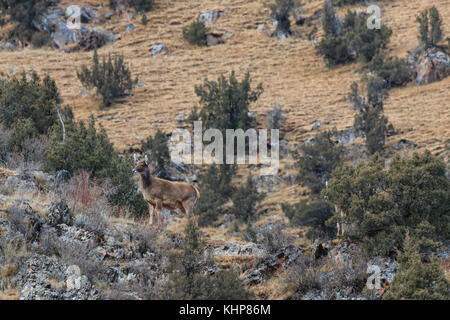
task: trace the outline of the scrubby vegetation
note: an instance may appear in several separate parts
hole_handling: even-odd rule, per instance
[[[151,11],[154,7],[155,1],[153,0],[126,0],[125,3],[132,7],[138,12],[146,12]],[[109,0],[109,6],[112,8],[116,8],[119,3],[124,1],[114,0]]]
[[[325,187],[326,183],[330,176],[332,171],[341,164],[341,157],[342,147],[337,145],[333,140],[333,131],[325,131],[323,132],[317,133],[312,143],[304,143],[300,148],[300,154],[298,157],[298,161],[299,171],[297,177],[297,181],[301,184],[309,187],[313,193],[318,194]]]
[[[235,271],[231,270],[225,270],[210,276],[205,274],[204,268],[209,261],[205,261],[205,244],[201,237],[200,231],[193,220],[189,220],[185,230],[185,238],[181,247],[181,252],[175,253],[170,257],[169,270],[170,268],[169,282],[163,294],[164,298],[183,300],[185,299],[194,300],[241,300],[248,299],[252,297],[251,293],[244,288],[239,280]]]
[[[206,35],[208,29],[203,22],[195,21],[194,21],[187,27],[183,28],[183,36],[184,40],[193,45],[203,46],[207,46]]]
[[[294,15],[295,17],[296,11],[301,5],[300,1],[296,0],[275,0],[271,3],[267,3],[266,5],[271,11],[270,15],[273,20],[276,21],[276,29],[274,35],[280,37],[283,35],[291,35],[291,26],[290,15]]]
[[[327,188],[323,192],[329,201],[339,206],[348,216],[351,225],[348,235],[362,240],[367,251],[372,254],[391,255],[403,247],[402,240],[409,229],[411,233],[423,234],[425,239],[437,241],[448,239],[449,207],[449,182],[445,174],[445,162],[438,158],[426,152],[421,154],[415,153],[411,157],[401,158],[397,155],[392,159],[389,168],[385,168],[384,159],[376,155],[367,163],[362,163],[356,166],[345,166],[334,171]],[[429,250],[431,246],[424,243],[421,248]]]
[[[217,75],[231,68],[228,59],[216,69],[216,58],[198,68],[197,54],[206,57],[220,48],[197,48],[183,53],[166,37],[160,39],[173,48],[167,57],[148,54],[148,43],[157,36],[141,37],[142,30],[153,32],[163,19],[169,26],[166,36],[186,23],[178,14],[185,4],[177,4],[175,10],[162,4],[148,20],[146,13],[154,8],[155,1],[114,0],[105,14],[103,6],[82,8],[95,11],[94,24],[106,24],[106,30],[123,33],[118,45],[124,47],[135,33],[133,53],[146,47],[137,57],[151,66],[155,60],[162,69],[149,76],[136,97],[131,97],[136,81],[121,55],[99,58],[95,51],[92,64],[76,72],[82,85],[97,92],[106,108],[125,96],[136,109],[121,106],[118,110],[94,110],[104,127],[92,116],[87,122],[83,99],[74,103],[77,121],[70,106],[65,106],[54,79],[31,73],[13,76],[22,67],[5,65],[6,76],[0,70],[0,298],[36,299],[449,299],[449,280],[445,270],[448,257],[450,211],[448,166],[450,140],[428,139],[417,127],[417,113],[406,122],[397,120],[402,106],[397,90],[391,91],[392,101],[387,100],[389,89],[404,86],[419,74],[417,62],[447,49],[440,46],[443,36],[443,20],[434,6],[418,16],[420,46],[405,58],[391,57],[387,54],[404,48],[388,46],[392,31],[384,25],[380,30],[368,30],[366,14],[349,11],[341,19],[333,7],[366,3],[361,0],[331,0],[318,3],[289,0],[275,0],[266,5],[276,32],[253,13],[264,10],[261,3],[254,3],[234,30],[232,16],[239,11],[234,3],[222,11],[201,12],[224,19],[213,28],[232,40],[226,43],[243,68],[262,65],[255,75],[269,86],[269,96],[263,95],[262,84],[253,85],[249,72],[240,78],[234,73]],[[188,127],[196,120],[202,120],[203,129],[280,129],[280,168],[274,176],[263,176],[264,165],[192,165],[171,163],[167,139],[175,126]],[[189,182],[201,191],[192,216],[183,215],[180,209],[163,210],[166,225],[147,225],[148,208],[132,170],[136,164],[131,154],[148,155],[152,175],[165,179]],[[41,32],[26,19],[39,16],[53,1],[0,1],[0,18],[7,22],[0,49],[7,62],[23,60],[20,42],[30,42],[36,47],[47,44],[49,33]],[[357,61],[362,64],[328,71],[316,79],[317,72],[285,68],[288,61],[305,62],[312,68],[321,58],[301,56],[315,46],[329,66]],[[56,66],[48,67],[48,62],[59,61],[48,51],[40,69],[55,72],[65,100],[79,99],[78,88],[72,88],[68,76]],[[183,38],[193,45],[206,46],[209,29],[197,20],[183,29]],[[340,88],[362,73],[362,81],[351,85],[349,99],[355,113],[352,127],[348,127],[347,110],[339,109],[344,100]],[[197,82],[206,72],[214,78],[193,87],[199,100],[189,117],[185,117],[190,82]],[[269,38],[260,43],[256,29],[283,38],[306,28],[311,34],[280,42]],[[381,267],[382,288],[373,290],[368,287],[369,266]],[[140,132],[129,132],[133,137],[118,137],[127,123],[144,133],[143,125],[152,124],[153,134],[140,141]],[[80,289],[69,289],[70,268],[80,268]],[[145,28],[122,23],[122,18],[136,18],[137,11]],[[156,75],[177,69],[177,81]],[[328,84],[333,92],[316,92],[315,84]],[[316,42],[314,34],[322,24],[324,37]],[[389,106],[389,119],[400,127],[395,132],[384,113]],[[242,45],[246,57],[242,60],[234,46]],[[244,42],[251,38],[256,42],[253,52]],[[302,3],[307,7],[306,17],[298,17]],[[411,153],[416,148],[433,150],[420,153]],[[59,6],[57,15],[64,20],[64,11]],[[180,89],[180,97],[173,95],[173,87]],[[291,76],[300,74],[306,85]],[[443,93],[433,84],[433,95]],[[398,18],[388,24],[398,28]],[[315,100],[320,93],[330,99]],[[30,57],[34,58],[45,50],[37,50]],[[414,97],[414,86],[405,89]],[[175,63],[167,71],[163,63]],[[333,111],[322,114],[324,105]],[[65,48],[56,54],[68,56]],[[160,104],[163,96],[169,106]],[[326,2],[322,11],[316,6]],[[196,75],[187,79],[185,73]]]
[[[134,162],[130,156],[121,157],[114,148],[103,128],[98,131],[95,126],[95,121],[92,117],[87,124],[83,122],[76,123],[69,119],[65,119],[66,137],[63,142],[61,126],[55,127],[50,136],[50,140],[49,147],[45,155],[45,170],[52,171],[66,170],[71,174],[75,174],[83,170],[87,170],[91,176],[102,180],[109,179],[117,188],[116,192],[110,195],[110,200],[113,205],[118,205],[128,207],[133,214],[140,215],[146,211],[147,205],[140,194],[136,192],[135,184],[132,177],[132,170],[134,167]]]
[[[0,18],[3,23],[10,22],[15,23],[14,29],[13,27],[7,36],[10,39],[14,38],[25,43],[31,41],[36,46],[41,46],[47,43],[49,39],[49,33],[40,31],[37,30],[34,25],[35,21],[41,14],[45,12],[48,7],[56,4],[60,1],[54,0],[2,0],[0,3]]]
[[[297,226],[305,226],[310,227],[306,234],[307,238],[313,241],[316,239],[332,239],[336,234],[336,229],[334,221],[331,220],[334,214],[334,210],[328,202],[320,199],[312,199],[311,201],[303,200],[297,203],[293,206],[286,203],[282,203],[282,209],[284,213],[289,219],[292,225]]]
[[[383,54],[377,54],[372,60],[369,65],[369,69],[377,76],[385,80],[385,88],[389,89],[395,87],[402,86],[411,81],[413,74],[411,66],[407,63],[405,59],[396,57],[387,59]]]
[[[153,174],[161,178],[166,179],[170,176],[166,167],[166,166],[170,161],[170,156],[167,142],[167,138],[165,134],[161,130],[157,130],[154,136],[150,136],[145,140],[141,142],[143,152],[147,155],[150,161],[155,164],[153,168]]]
[[[324,6],[322,20],[322,24],[325,36],[318,45],[318,51],[325,59],[328,65],[332,65],[343,64],[356,58],[366,63],[369,62],[386,47],[392,34],[392,30],[383,24],[380,29],[369,29],[367,26],[367,16],[363,13],[359,13],[348,11],[342,22],[335,12],[331,1],[327,1]]]
[[[387,117],[384,115],[383,106],[383,102],[387,95],[385,81],[379,77],[372,77],[365,79],[366,91],[366,96],[361,96],[358,85],[356,82],[352,84],[349,99],[357,113],[354,119],[354,128],[356,132],[361,132],[365,136],[366,146],[370,154],[383,151],[386,140],[387,133],[390,128]]]
[[[93,62],[91,68],[85,66],[77,73],[77,77],[84,86],[89,89],[96,88],[97,94],[101,95],[103,100],[103,107],[109,107],[115,99],[123,97],[132,92],[133,88],[138,82],[138,78],[132,80],[130,71],[128,67],[125,63],[122,55],[117,55],[112,59],[110,55],[107,61],[104,56],[101,64],[99,61],[97,51],[95,51],[93,57]]]
[[[252,126],[254,119],[248,115],[250,104],[256,101],[262,93],[263,89],[260,83],[255,90],[251,90],[251,82],[249,72],[240,82],[236,77],[235,73],[232,71],[228,79],[222,74],[217,81],[213,81],[205,80],[204,84],[195,87],[196,94],[200,99],[200,104],[201,108],[197,117],[202,120],[204,128],[215,128],[220,130],[231,129],[236,129],[240,128],[245,130]]]
[[[257,204],[265,198],[265,194],[259,193],[256,187],[256,185],[251,175],[249,175],[245,183],[244,183],[236,189],[232,196],[233,206],[230,212],[235,215],[239,219],[243,221],[248,221],[255,218],[255,215],[257,211]]]
[[[223,205],[229,201],[235,189],[231,183],[231,181],[236,170],[236,166],[226,165],[211,165],[203,172],[199,174],[198,182],[201,194],[200,200],[199,198],[194,209],[194,213],[198,214],[199,216],[198,222],[200,226],[212,225],[225,211]]]
[[[426,9],[415,18],[419,25],[419,40],[426,48],[435,47],[441,41],[443,37],[442,26],[442,19],[436,7],[432,6],[430,9]]]
[[[425,300],[446,300],[450,299],[450,284],[445,278],[445,274],[434,257],[431,262],[424,262],[416,239],[407,234],[404,241],[404,251],[400,254],[398,259],[399,263],[398,273],[392,283],[389,290],[382,298],[388,300],[393,299],[398,300],[402,299]]]

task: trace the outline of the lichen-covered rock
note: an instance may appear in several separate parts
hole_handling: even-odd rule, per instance
[[[207,25],[211,25],[215,24],[219,17],[220,17],[223,15],[223,11],[208,11],[201,13],[198,19],[199,22],[202,22]]]
[[[57,202],[52,202],[50,205],[47,215],[46,219],[48,224],[52,226],[57,226],[55,225],[62,224],[71,225],[73,221],[72,218],[68,205],[63,201],[59,201]]]
[[[160,43],[156,43],[150,46],[150,50],[152,54],[152,56],[155,56],[159,54],[167,51],[169,49],[164,44]]]
[[[415,84],[420,85],[427,84],[444,79],[446,77],[450,74],[450,59],[448,55],[443,51],[439,49],[435,48],[430,48],[426,50],[418,57],[415,68]]]
[[[20,300],[94,300],[99,298],[98,291],[90,282],[86,276],[81,274],[81,272],[77,266],[69,266],[63,261],[54,256],[50,257],[34,253],[26,258],[20,266],[18,273],[13,279],[14,284],[21,288]],[[76,272],[69,272],[74,269]]]

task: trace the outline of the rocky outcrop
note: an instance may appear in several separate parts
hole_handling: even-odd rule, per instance
[[[215,24],[219,17],[220,17],[223,15],[223,11],[208,11],[201,13],[198,19],[199,22],[202,22],[207,25],[211,25]]]
[[[98,291],[91,283],[85,275],[81,275],[81,272],[77,266],[69,266],[63,261],[54,256],[50,257],[34,253],[25,259],[20,266],[18,273],[13,279],[13,283],[17,286],[22,287],[19,300],[95,300],[99,298]]]
[[[153,57],[164,52],[167,52],[168,50],[167,46],[161,43],[156,43],[150,46],[150,51]]]
[[[420,85],[427,84],[444,79],[446,77],[450,74],[450,58],[447,53],[437,48],[429,48],[420,54],[414,62],[414,66],[415,71],[414,76],[414,80],[415,84]]]
[[[259,284],[265,281],[277,271],[281,271],[284,270],[292,264],[302,253],[301,249],[291,245],[287,246],[287,247],[280,249],[276,252],[272,254],[266,256],[253,268],[249,270],[244,273],[244,285],[254,285]]]

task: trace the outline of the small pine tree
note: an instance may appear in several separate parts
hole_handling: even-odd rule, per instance
[[[353,105],[354,110],[358,111],[354,119],[354,128],[356,132],[362,132],[366,139],[366,146],[370,154],[383,151],[388,129],[388,119],[384,116],[383,105],[383,100],[387,95],[384,80],[378,77],[366,79],[366,83],[367,97],[365,98],[360,96],[358,85],[354,82],[351,87],[351,93],[349,97],[350,100]]]
[[[275,0],[274,2],[266,5],[271,11],[270,17],[277,22],[276,30],[274,34],[282,33],[287,34],[291,34],[290,26],[291,24],[289,17],[289,15],[293,13],[295,14],[295,10],[301,5],[298,0]]]
[[[326,37],[329,38],[334,38],[338,37],[342,35],[342,26],[340,21],[336,14],[331,1],[329,0],[325,2],[323,9],[322,22],[322,26]]]
[[[246,182],[242,185],[236,189],[232,196],[233,206],[230,212],[243,221],[248,221],[254,218],[257,208],[257,204],[264,199],[265,195],[266,194],[260,193],[257,190],[256,185],[251,175],[249,175]]]
[[[143,14],[141,20],[142,25],[147,26],[148,22],[148,18],[147,18],[146,14]]]
[[[195,21],[194,21],[187,27],[183,28],[183,38],[189,43],[193,45],[203,46],[207,46],[206,35],[207,31],[208,33],[208,29],[203,22]]]
[[[155,175],[161,178],[166,179],[170,176],[165,166],[170,162],[170,156],[167,142],[167,138],[165,134],[159,129],[158,129],[154,137],[149,136],[146,140],[142,142],[142,149],[144,153],[149,153],[149,161],[156,163],[155,171]]]
[[[55,83],[50,77],[46,76],[42,81],[34,71],[30,78],[23,74],[21,78],[16,77],[0,80],[0,122],[7,130],[12,130],[10,139],[7,144],[7,149],[11,151],[22,151],[25,140],[42,135],[46,135],[51,127],[57,122],[57,111],[62,101]]]
[[[369,69],[376,75],[384,80],[385,88],[388,89],[393,87],[402,86],[411,81],[412,77],[412,70],[410,66],[405,59],[396,57],[389,59],[388,60],[384,54],[378,53],[372,60],[369,64]]]
[[[441,41],[443,37],[442,28],[442,20],[438,11],[434,5],[432,8],[426,9],[417,16],[416,20],[419,24],[419,39],[422,44],[427,48],[434,47]]]
[[[403,250],[398,259],[399,265],[397,272],[388,291],[382,298],[388,300],[392,299],[435,300],[450,300],[450,282],[445,278],[445,274],[435,259],[430,263],[426,263],[422,262],[422,258],[415,238],[411,237],[407,234],[404,241]]]
[[[7,151],[15,151],[20,152],[24,146],[26,141],[35,137],[38,135],[37,131],[31,119],[27,118],[25,119],[21,118],[15,121],[13,126],[8,140],[6,146]]]
[[[45,163],[44,170],[51,171],[67,170],[72,175],[76,174],[83,170],[88,171],[93,178],[103,181],[109,178],[115,187],[114,192],[109,196],[109,200],[112,205],[118,205],[128,208],[133,215],[137,216],[141,215],[148,210],[147,204],[143,199],[142,195],[138,194],[133,178],[132,170],[134,165],[133,161],[130,156],[121,157],[114,148],[103,128],[98,131],[95,126],[95,121],[91,116],[87,125],[83,122],[76,123],[71,119],[64,117],[66,137],[63,143],[62,132],[59,122],[54,126],[50,133],[50,141],[44,157]]]
[[[436,46],[443,38],[442,28],[442,24],[443,22],[437,9],[435,6],[434,6],[429,9],[430,21],[430,43],[432,46]]]
[[[251,295],[243,286],[236,272],[227,270],[225,271],[220,271],[213,275],[207,275],[202,272],[202,266],[211,261],[205,261],[205,253],[206,247],[199,230],[193,219],[189,219],[184,232],[185,238],[181,246],[181,251],[171,255],[169,259],[169,280],[163,292],[163,298],[181,300],[210,300],[249,299]]]
[[[318,199],[314,199],[309,202],[305,200],[298,202],[293,206],[283,202],[281,206],[284,213],[289,219],[291,224],[295,226],[306,226],[310,228],[306,234],[306,237],[311,240],[314,240],[318,238],[325,238],[330,239],[334,237],[336,233],[336,229],[335,224],[329,224],[328,221],[334,216],[334,211],[330,204],[325,201]]]
[[[333,170],[341,164],[341,159],[340,155],[342,151],[342,147],[336,145],[332,139],[334,132],[330,131],[327,131],[316,134],[313,145],[305,143],[300,148],[301,154],[298,159],[299,171],[297,177],[297,181],[301,184],[309,187],[314,194],[318,194],[325,186]]]
[[[260,83],[255,90],[251,90],[250,74],[248,72],[241,82],[237,79],[233,70],[228,79],[222,74],[217,81],[211,81],[205,80],[204,84],[195,87],[195,93],[200,99],[201,109],[199,113],[199,117],[203,122],[203,127],[208,128],[216,128],[220,130],[231,129],[236,129],[240,128],[245,130],[251,127],[254,121],[252,117],[248,115],[249,111],[249,105],[257,100],[263,91],[262,85]]]
[[[218,166],[212,165],[203,173],[199,174],[199,182],[198,184],[202,195],[195,205],[194,211],[199,217],[198,222],[200,226],[205,226],[212,225],[217,219],[221,215],[225,212],[222,206],[229,201],[234,190],[231,181],[235,171],[235,166],[225,165]]]
[[[124,60],[122,55],[115,56],[113,60],[110,55],[107,61],[104,56],[101,65],[99,62],[97,50],[94,51],[93,62],[91,69],[86,66],[82,66],[81,72],[77,72],[77,76],[81,83],[88,89],[95,88],[97,89],[97,94],[101,95],[103,99],[103,107],[107,107],[111,105],[114,99],[122,97],[131,92],[133,88],[137,83],[139,79],[132,80],[129,68],[125,65]]]
[[[134,7],[137,12],[147,12],[152,10],[154,6],[154,0],[130,0],[130,6]]]

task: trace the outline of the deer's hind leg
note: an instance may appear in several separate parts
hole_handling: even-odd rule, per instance
[[[164,219],[162,210],[163,204],[162,206],[162,201],[157,201],[156,204],[156,211],[157,221],[158,227],[162,226]]]
[[[195,197],[184,201],[183,202],[182,204],[184,209],[184,212],[187,214],[188,218],[193,218],[196,224],[197,224],[197,221],[195,216],[193,213],[193,209],[195,205],[196,201]]]

